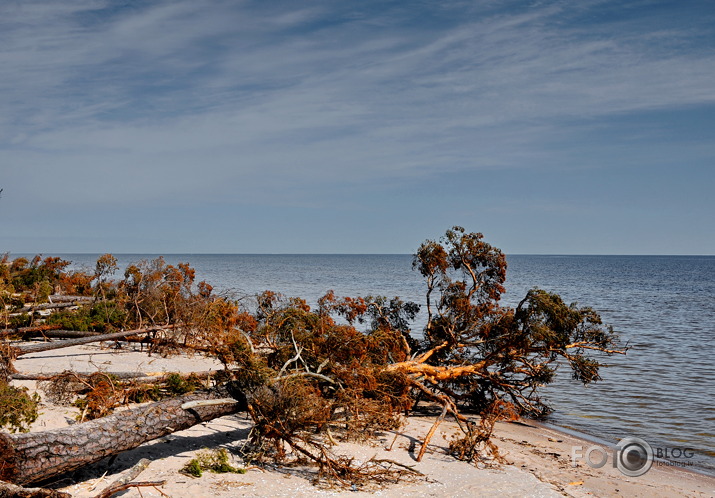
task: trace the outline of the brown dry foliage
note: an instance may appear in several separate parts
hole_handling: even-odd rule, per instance
[[[187,264],[167,265],[162,258],[129,266],[120,282],[109,281],[114,259],[107,255],[97,264],[95,294],[108,319],[123,320],[114,327],[139,327],[156,324],[177,326],[152,337],[152,352],[160,348],[167,352],[189,349],[214,355],[226,367],[221,382],[230,382],[246,396],[255,426],[243,451],[247,459],[261,463],[270,459],[285,462],[290,458],[315,461],[323,475],[343,484],[374,478],[388,480],[409,470],[382,461],[359,466],[347,459],[330,454],[328,447],[333,438],[365,440],[382,431],[398,429],[403,417],[423,399],[443,408],[431,433],[447,413],[460,424],[461,433],[453,439],[448,451],[460,460],[498,462],[499,452],[490,439],[495,420],[525,415],[543,415],[549,410],[538,397],[539,387],[552,381],[555,361],[565,359],[572,368],[574,377],[585,383],[598,380],[599,361],[592,354],[624,352],[612,348],[617,338],[592,309],[565,304],[557,295],[533,288],[515,309],[500,305],[506,274],[506,259],[501,251],[484,242],[482,236],[454,226],[438,241],[427,240],[416,252],[413,266],[425,278],[427,323],[422,335],[413,334],[409,327],[419,309],[416,304],[378,296],[338,298],[330,290],[313,310],[305,300],[267,291],[257,296],[251,310],[242,302],[217,295],[205,281],[195,285],[195,271]],[[166,386],[147,388],[120,381],[101,373],[86,379],[66,373],[48,387],[59,399],[80,395],[85,418],[103,416],[118,405],[151,396],[156,391],[174,395]],[[22,272],[30,262],[22,261],[15,266]]]
[[[206,382],[193,373],[183,375],[175,373],[170,373],[153,381],[122,380],[111,374],[102,371],[87,375],[66,371],[47,380],[40,381],[39,386],[45,394],[49,402],[60,405],[77,406],[80,410],[78,417],[80,421],[96,419],[111,414],[115,408],[133,403],[159,400],[184,394],[206,387]]]

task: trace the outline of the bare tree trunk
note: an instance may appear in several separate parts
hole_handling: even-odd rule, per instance
[[[68,330],[61,330],[56,330],[39,333],[34,334],[35,337],[44,337],[54,339],[72,339],[77,338],[96,337],[103,334],[99,332],[86,331]]]
[[[69,302],[67,303],[52,303],[34,304],[26,305],[19,309],[12,311],[9,315],[11,316],[31,312],[43,310],[69,308],[78,306],[79,303]]]
[[[57,329],[53,330],[37,331],[33,331],[17,334],[23,341],[37,337],[51,339],[68,339],[90,337],[95,337],[101,335],[100,332],[68,330]]]
[[[175,328],[175,325],[165,325],[119,332],[96,335],[88,337],[36,344],[25,345],[14,347],[18,352],[16,356],[74,346],[110,340],[118,340],[130,336],[160,330]]]
[[[192,401],[213,400],[227,397],[226,388],[190,394],[115,413],[109,416],[64,428],[40,432],[8,435],[0,433],[0,480],[22,485],[38,482],[98,461],[105,457],[134,448],[146,442],[218,417],[246,410],[247,402],[242,393],[231,393],[236,402],[183,409],[182,404]]]
[[[87,303],[92,301],[94,299],[90,296],[68,295],[51,294],[48,298],[52,303],[70,302],[81,303],[79,302]]]
[[[138,382],[160,382],[167,379],[172,372],[117,372],[96,370],[92,372],[85,372],[71,371],[78,376],[89,376],[99,372],[123,380],[130,380]],[[46,372],[44,373],[14,373],[9,375],[9,379],[16,380],[21,380],[44,381],[53,379],[53,378],[64,374],[67,372]],[[179,373],[183,377],[194,376],[203,379],[216,375],[220,370],[210,370],[208,371],[202,371],[186,373]]]
[[[25,335],[31,333],[39,333],[47,331],[60,329],[63,326],[59,325],[43,325],[28,327],[22,327],[2,329],[0,331],[0,337],[20,335]]]

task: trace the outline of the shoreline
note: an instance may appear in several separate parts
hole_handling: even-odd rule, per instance
[[[568,435],[584,441],[584,442],[602,446],[606,448],[615,448],[616,443],[574,428],[557,424],[552,422],[529,419],[524,419],[530,423]],[[691,472],[697,475],[702,475],[706,477],[715,478],[715,469],[693,463],[689,465],[678,465],[675,461],[655,457],[653,460],[653,467],[662,467],[660,468],[670,467],[679,469],[684,472]],[[681,455],[679,458],[686,458]]]
[[[526,468],[542,481],[552,483],[568,496],[654,496],[658,497],[679,496],[715,496],[715,477],[687,468],[654,464],[648,472],[638,477],[626,477],[613,464],[613,458],[610,448],[616,445],[607,442],[604,447],[608,456],[606,464],[598,469],[592,468],[579,459],[576,468],[572,466],[573,446],[581,446],[585,452],[591,446],[600,446],[600,438],[577,435],[572,430],[564,431],[560,427],[533,420],[524,420],[517,422],[498,422],[495,431],[495,439],[499,447],[509,451],[507,458],[511,464]]]
[[[242,414],[216,419],[167,436],[122,453],[113,462],[101,461],[82,469],[66,480],[56,483],[54,487],[70,493],[76,498],[91,497],[119,477],[142,457],[151,461],[140,480],[167,480],[161,491],[170,496],[199,498],[245,496],[382,496],[400,498],[407,496],[535,496],[544,497],[623,496],[664,497],[675,496],[715,496],[715,478],[687,469],[655,466],[643,476],[628,479],[609,463],[602,468],[594,469],[580,462],[576,467],[571,466],[572,446],[583,446],[584,450],[595,443],[591,438],[571,434],[547,423],[530,420],[497,423],[493,440],[508,463],[503,465],[475,465],[461,462],[445,453],[450,439],[457,429],[455,422],[448,418],[439,426],[421,462],[416,462],[415,454],[436,417],[431,414],[413,414],[398,433],[385,431],[373,446],[342,442],[334,451],[364,462],[372,457],[389,459],[413,467],[425,475],[414,482],[405,481],[382,488],[359,488],[355,491],[316,487],[311,484],[316,469],[267,466],[267,470],[251,469],[244,475],[206,473],[198,479],[179,474],[179,470],[204,447],[221,447],[235,452],[250,430],[250,421]],[[200,356],[151,357],[128,348],[123,350],[103,349],[96,344],[22,356],[15,361],[17,369],[27,374],[74,369],[78,371],[195,371],[221,368],[214,361]],[[33,425],[32,431],[43,431],[72,424],[77,411],[73,408],[56,406],[43,402],[41,418]],[[126,498],[161,496],[158,490],[143,488],[140,494],[136,488],[123,494]],[[35,381],[12,381],[35,390]],[[396,442],[392,451],[385,450],[394,438]],[[236,457],[233,465],[241,465]]]

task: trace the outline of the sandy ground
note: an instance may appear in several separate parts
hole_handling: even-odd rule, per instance
[[[571,463],[572,447],[578,445],[585,449],[595,444],[531,421],[498,424],[494,440],[509,463],[493,468],[484,468],[457,461],[446,454],[447,441],[456,431],[456,425],[448,419],[441,425],[421,462],[414,460],[421,441],[435,419],[429,416],[413,416],[398,434],[385,432],[374,445],[341,444],[334,451],[364,461],[372,457],[390,459],[412,467],[425,475],[414,482],[404,482],[381,488],[356,488],[349,490],[323,489],[313,485],[314,470],[302,468],[249,469],[246,474],[205,474],[200,478],[188,477],[178,472],[200,449],[224,447],[231,452],[241,445],[250,430],[251,423],[243,414],[217,419],[148,443],[134,450],[122,453],[113,462],[101,461],[55,483],[53,487],[68,492],[77,498],[94,496],[143,458],[151,459],[151,464],[136,480],[147,481],[165,480],[166,484],[159,487],[132,488],[119,495],[126,498],[163,496],[200,498],[249,496],[294,497],[308,496],[463,497],[486,496],[531,497],[572,496],[633,496],[638,497],[715,496],[715,478],[670,467],[656,465],[643,476],[630,478],[623,475],[609,463],[599,470],[580,463],[575,468]],[[219,364],[202,356],[165,358],[154,357],[129,349],[103,348],[97,344],[26,355],[16,360],[15,367],[22,373],[56,372],[68,369],[85,372],[96,371],[183,372],[219,369]],[[42,415],[32,427],[33,431],[49,430],[74,423],[77,409],[54,406],[43,402]],[[32,381],[14,381],[34,390],[37,384]],[[391,451],[386,450],[394,438],[395,443]],[[233,463],[238,466],[242,463],[237,458]]]

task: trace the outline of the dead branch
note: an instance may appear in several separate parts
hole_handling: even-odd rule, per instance
[[[427,378],[433,382],[442,382],[456,379],[463,376],[477,375],[480,376],[484,375],[486,367],[492,362],[485,360],[473,364],[456,366],[450,366],[434,365],[422,363],[419,359],[390,364],[386,367],[386,371],[391,372],[402,372],[412,376],[421,376]]]
[[[569,344],[563,347],[564,350],[577,348],[582,349],[586,349],[593,350],[601,352],[608,354],[620,354],[624,355],[627,354],[627,350],[615,349],[611,349],[595,346],[587,342],[583,341]]]
[[[131,482],[147,468],[150,463],[149,459],[142,459],[128,471],[126,475],[116,480],[94,498],[109,498],[114,495],[131,487],[148,486],[155,486],[165,484],[165,481],[147,482]]]
[[[417,462],[420,462],[433,435],[439,425],[444,419],[448,410],[446,402],[441,413],[432,426],[429,431],[424,440],[418,455],[416,459]]]
[[[273,379],[273,382],[276,382],[289,379],[291,378],[307,376],[317,378],[327,382],[331,384],[337,384],[334,380],[322,374],[311,372],[298,371],[300,372],[295,372],[287,375],[276,377]]]
[[[160,481],[150,481],[132,482],[118,486],[109,494],[104,494],[104,492],[96,497],[97,498],[104,497],[109,498],[114,495],[122,491],[135,487],[153,487],[156,489],[157,486],[161,486],[167,483],[165,479]]]
[[[39,488],[26,488],[2,481],[0,481],[0,498],[71,498],[71,495],[67,493],[49,489]]]

